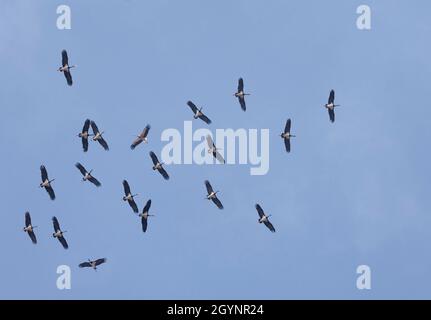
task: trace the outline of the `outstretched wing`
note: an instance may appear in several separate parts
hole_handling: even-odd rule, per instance
[[[243,91],[244,90],[244,86],[243,79],[241,78],[239,78],[238,83],[238,93]]]
[[[79,170],[84,177],[87,172],[83,165],[82,166],[79,162],[74,165],[79,169]]]
[[[52,219],[53,223],[54,231],[57,232],[61,230],[60,227],[59,223],[56,217],[54,216]]]
[[[209,181],[207,180],[205,180],[205,184],[207,191],[208,195],[212,193],[213,191],[213,189]]]
[[[260,218],[262,218],[265,214],[263,210],[259,204],[256,204],[255,207],[257,211]]]
[[[88,262],[84,262],[78,265],[80,266],[78,267],[82,268],[87,267],[91,267],[91,264]]]
[[[46,169],[45,166],[41,165],[40,167],[41,175],[42,182],[46,181],[44,180],[49,180],[48,178],[48,174]]]
[[[205,114],[201,113],[203,114],[199,115],[199,118],[205,122],[205,123],[210,124],[211,124],[211,121]]]
[[[136,214],[137,213],[139,212],[139,210],[136,203],[133,198],[129,200],[128,201],[128,202],[130,206]]]
[[[328,104],[334,103],[335,99],[335,91],[333,90],[331,90],[330,93],[328,100]]]
[[[148,200],[143,210],[143,213],[148,213],[149,210],[151,206],[151,200],[152,199]]]
[[[56,196],[55,197],[55,193],[52,187],[50,186],[48,186],[44,188],[46,189],[46,190],[49,195],[51,200],[55,200]]]
[[[245,111],[246,111],[246,107],[245,98],[243,96],[239,96],[241,97],[238,97],[238,100],[240,104],[242,110]]]
[[[25,215],[25,225],[27,228],[30,224],[31,226],[31,217],[29,212],[26,212]]]
[[[287,152],[289,153],[291,149],[290,139],[288,139],[284,138],[284,142],[286,151]]]
[[[61,243],[64,249],[68,249],[68,244],[66,240],[63,236],[59,236],[61,237],[58,237],[59,242]]]
[[[72,86],[73,82],[72,77],[70,71],[65,71],[63,72],[67,81],[67,84],[70,86]]]
[[[188,101],[187,104],[191,109],[192,110],[195,115],[198,110],[197,106],[192,102],[190,101]]]
[[[159,162],[157,157],[153,151],[149,151],[151,152],[149,153],[151,158],[154,165],[157,165],[158,161]]]
[[[217,151],[215,151],[214,150],[213,155],[217,160],[218,161],[221,163],[225,164],[225,161],[221,154]]]
[[[90,123],[91,121],[88,119],[86,119],[82,130],[82,133],[85,133],[89,131]]]
[[[265,226],[272,232],[275,232],[275,229],[271,222],[270,223],[267,219],[267,221],[264,221]]]
[[[37,239],[34,232],[33,231],[29,231],[27,232],[33,244],[37,244]]]
[[[142,225],[142,231],[145,232],[146,232],[148,224],[147,218],[143,217],[142,217],[141,221]]]
[[[132,150],[136,148],[136,146],[138,146],[143,140],[139,137],[137,137],[133,142],[130,147]]]
[[[95,262],[96,266],[100,265],[104,263],[106,263],[107,259],[105,258],[99,258],[101,259],[97,259]]]
[[[66,50],[62,50],[62,65],[63,67],[67,65],[68,65],[68,55]]]
[[[88,151],[88,138],[85,138],[83,137],[81,138],[82,142],[83,151],[86,152]]]
[[[331,122],[335,122],[335,113],[333,109],[328,109],[329,118]]]
[[[287,119],[285,127],[284,133],[290,133],[291,129],[291,119],[289,119],[291,118]]]
[[[100,187],[101,185],[101,184],[95,177],[91,176],[88,180],[89,181],[95,185],[95,186]]]
[[[146,138],[148,134],[151,127],[148,123],[144,129],[141,135],[143,137],[141,138]]]
[[[93,121],[91,121],[91,126],[94,134],[95,136],[98,132],[99,134],[99,130],[95,122]]]
[[[158,170],[161,175],[162,175],[165,180],[169,180],[169,176],[165,169],[162,167],[161,166]]]
[[[106,141],[103,137],[99,137],[101,138],[97,140],[107,152],[109,149],[109,147]]]
[[[224,208],[220,200],[216,197],[214,198],[212,198],[212,200],[216,205],[219,209],[223,209]]]
[[[207,135],[206,138],[207,144],[210,149],[215,147],[215,145],[210,135]]]
[[[130,187],[127,181],[128,180],[123,180],[123,186],[125,195],[128,196],[131,192]]]

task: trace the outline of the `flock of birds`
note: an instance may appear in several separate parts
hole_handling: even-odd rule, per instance
[[[108,152],[109,146],[98,127],[94,121],[86,118],[82,131],[77,135],[81,139],[83,151],[87,153],[89,146],[89,140],[91,136],[93,141],[97,142]],[[134,199],[137,195],[132,193],[130,186],[127,180],[123,180],[123,186],[124,192],[123,201],[128,203],[131,208],[141,219],[142,231],[146,233],[148,225],[148,218],[152,216],[149,212],[151,205],[151,198],[147,201],[141,213]],[[55,179],[49,179],[47,170],[43,164],[40,168],[41,176],[41,180],[40,187],[46,190],[51,200],[55,200],[56,196],[52,184]],[[62,54],[62,66],[57,70],[63,73],[69,86],[73,84],[71,70],[76,65],[69,65],[67,52],[63,49]],[[52,219],[54,232],[52,236],[60,242],[64,249],[70,248],[63,234],[67,232],[61,229],[58,219],[54,216]],[[88,171],[79,161],[75,165],[82,175],[82,180],[87,181],[98,187],[102,185],[100,181],[93,176],[93,170]],[[223,204],[217,196],[218,191],[215,191],[209,181],[205,179],[204,183],[207,191],[206,199],[211,201],[216,205],[218,209],[224,209]],[[238,100],[242,110],[246,112],[246,106],[245,97],[250,94],[244,92],[244,82],[241,77],[238,81],[237,91],[233,94]],[[284,130],[280,135],[284,141],[286,152],[290,153],[291,149],[290,139],[296,136],[291,133],[291,119],[287,119]],[[169,175],[153,151],[150,151],[149,154],[153,164],[152,170],[159,172],[165,180],[169,180]],[[32,225],[30,213],[26,211],[25,216],[25,226],[23,229],[29,236],[32,242],[36,245],[37,241],[35,233],[36,226]],[[275,232],[275,228],[269,220],[270,215],[267,215],[258,203],[255,206],[259,217],[258,222],[265,225],[271,232]],[[340,106],[335,104],[335,91],[331,90],[329,96],[328,101],[324,106],[328,112],[330,121],[335,122],[335,107]],[[207,124],[211,124],[211,120],[202,112],[202,108],[198,108],[192,101],[188,101],[187,104],[193,112],[193,119],[200,119]],[[208,146],[208,153],[213,155],[216,160],[221,163],[226,163],[209,134],[206,138]],[[141,142],[148,143],[148,136],[151,126],[147,125],[131,144],[130,148],[134,150]],[[89,267],[96,270],[98,266],[106,262],[106,257],[94,260],[88,259],[89,260],[78,265],[80,268]],[[90,126],[92,130],[90,134]]]

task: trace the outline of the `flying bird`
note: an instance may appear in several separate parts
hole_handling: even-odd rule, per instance
[[[142,218],[141,219],[142,229],[144,233],[146,232],[148,223],[148,217],[153,216],[155,215],[149,215],[149,210],[151,206],[151,200],[152,199],[148,200],[141,214],[138,215]]]
[[[88,119],[86,119],[83,127],[82,132],[80,132],[77,136],[81,138],[82,142],[83,151],[86,152],[88,151],[88,139],[91,134],[89,134],[90,120]]]
[[[209,149],[208,148],[208,153],[212,154],[214,158],[218,160],[219,162],[224,164],[225,162],[224,158],[222,156],[218,151],[219,149],[215,145],[210,135],[206,135],[208,136],[206,138]]]
[[[59,72],[63,72],[67,81],[68,86],[72,86],[73,83],[72,78],[70,71],[70,69],[76,67],[76,65],[69,66],[67,50],[62,50],[62,65],[58,70]]]
[[[40,184],[40,188],[45,188],[49,195],[51,200],[55,200],[56,197],[53,189],[51,184],[55,179],[50,180],[48,176],[47,170],[46,170],[45,166],[41,165],[40,167],[41,175],[42,182]]]
[[[25,216],[25,226],[23,229],[24,232],[28,233],[29,236],[34,245],[35,243],[36,245],[37,241],[36,236],[34,232],[34,229],[38,226],[32,226],[30,213],[26,211]]]
[[[101,258],[93,261],[89,259],[88,258],[88,262],[84,262],[80,264],[79,265],[80,268],[84,268],[89,267],[94,268],[92,269],[97,270],[97,266],[101,265],[102,264],[107,262],[107,259],[105,258]]]
[[[194,119],[198,119],[199,118],[203,121],[208,124],[211,124],[211,120],[202,112],[202,106],[199,110],[197,107],[193,102],[189,101],[188,100],[187,105],[190,107],[194,114]]]
[[[66,231],[62,231],[60,227],[59,223],[56,217],[55,216],[52,218],[54,230],[53,237],[58,239],[59,241],[62,245],[64,249],[68,249],[68,244],[64,237],[64,233],[68,232]]]
[[[238,83],[238,88],[236,93],[234,93],[234,96],[237,97],[240,104],[242,110],[245,111],[246,111],[245,95],[251,95],[249,94],[244,92],[244,83],[242,78],[239,78]]]
[[[287,119],[285,127],[284,132],[282,132],[280,136],[284,141],[285,147],[287,152],[289,153],[291,149],[290,138],[295,136],[290,133],[291,129],[291,118]]]
[[[258,223],[264,223],[267,228],[272,232],[275,232],[275,229],[272,224],[269,220],[270,215],[267,216],[259,204],[256,204],[255,207],[258,213],[259,217]]]
[[[211,200],[212,200],[215,205],[220,209],[222,209],[224,208],[220,200],[218,199],[217,194],[220,191],[214,191],[209,181],[207,180],[205,180],[205,185],[207,190],[207,194],[206,199]]]
[[[104,132],[100,132],[95,122],[93,121],[91,121],[91,125],[93,132],[93,141],[98,141],[103,148],[107,151],[109,150],[109,147],[103,136],[102,136]]]
[[[169,179],[169,175],[168,174],[163,167],[163,163],[160,163],[157,157],[153,151],[152,151],[149,153],[153,163],[153,165],[152,169],[154,170],[158,170],[158,172],[162,175],[165,180],[167,180]]]
[[[151,125],[147,125],[144,129],[140,135],[138,135],[136,139],[135,139],[130,147],[133,151],[140,143],[145,142],[143,143],[148,143],[148,141],[147,136],[151,127],[149,126]]]
[[[123,201],[127,201],[135,213],[138,213],[139,211],[135,201],[134,202],[134,197],[138,195],[136,194],[132,194],[128,182],[125,180],[123,180],[123,184],[125,196],[123,196]]]
[[[330,121],[333,122],[335,121],[335,107],[341,106],[335,104],[335,91],[331,89],[330,94],[328,99],[328,103],[324,105],[327,109],[328,111]]]
[[[95,186],[100,187],[101,185],[101,183],[94,177],[91,174],[93,170],[91,170],[88,172],[83,165],[82,166],[79,162],[74,165],[79,169],[79,170],[83,176],[82,180],[85,181],[89,181],[95,185]]]

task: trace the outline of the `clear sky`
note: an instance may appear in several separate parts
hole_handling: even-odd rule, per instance
[[[2,174],[0,210],[0,240],[2,257],[0,267],[0,298],[48,299],[162,299],[419,298],[431,298],[431,271],[430,152],[431,125],[430,92],[430,3],[423,1],[265,1],[197,1],[53,1],[0,1],[0,111],[0,135]],[[208,128],[270,128],[270,170],[266,176],[250,176],[248,165],[205,166],[173,165],[165,167],[172,177],[168,182],[151,170],[150,149],[159,154],[165,143],[159,139],[164,128],[182,129],[183,121],[192,119],[186,103],[189,98],[202,106],[214,123]],[[122,180],[126,178],[136,193],[139,208],[151,197],[153,216],[144,235],[139,220],[122,200]],[[84,155],[77,135],[87,117],[96,121],[111,147],[109,153],[93,142],[88,153]],[[372,9],[372,30],[363,32],[356,28],[356,7],[367,3]],[[55,70],[60,66],[62,49],[68,49],[70,62],[79,66],[73,70],[74,86],[68,87],[63,75]],[[72,7],[72,30],[56,29],[56,7],[62,3]],[[356,289],[356,266],[366,264],[372,269],[372,290]],[[56,288],[57,266],[65,264],[72,268],[72,289],[60,291]],[[44,190],[39,189],[41,164],[46,165],[58,197],[52,202]],[[66,232],[70,248],[67,252],[52,236],[51,216],[56,215]],[[100,189],[83,182],[74,164],[80,160],[104,184]],[[233,94],[241,75],[249,92],[247,113],[242,112]],[[291,154],[286,153],[279,134],[290,116],[295,135]],[[205,199],[204,179],[210,179],[225,207],[222,212]],[[336,90],[336,101],[342,105],[336,112],[336,124],[331,124],[324,106],[331,88]],[[39,242],[35,247],[22,229],[25,210],[31,212]],[[149,144],[130,151],[130,143],[148,122],[152,125]],[[254,204],[258,202],[271,217],[277,233],[273,234],[259,223]],[[109,262],[97,271],[77,268],[80,261],[107,256]],[[195,129],[208,127],[200,120],[192,122]]]

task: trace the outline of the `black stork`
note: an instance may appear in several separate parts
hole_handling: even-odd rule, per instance
[[[41,176],[42,181],[40,184],[40,188],[45,188],[45,189],[49,195],[51,200],[55,200],[56,197],[53,189],[51,184],[55,179],[50,180],[46,169],[44,165],[42,165],[40,166]]]
[[[214,158],[218,160],[220,163],[224,164],[225,162],[224,158],[222,156],[218,151],[219,149],[215,145],[210,135],[207,135],[206,138],[209,149],[208,148],[208,153],[212,154]]]
[[[67,85],[72,86],[73,83],[71,74],[70,69],[76,67],[76,65],[69,66],[67,50],[62,50],[62,65],[58,70],[59,72],[63,72],[67,81]]]
[[[141,133],[137,137],[133,142],[130,147],[133,150],[140,144],[143,142],[146,143],[148,143],[148,139],[147,138],[149,131],[151,127],[150,125],[147,125]]]
[[[202,106],[199,110],[198,108],[193,102],[189,101],[188,100],[187,104],[191,109],[192,110],[194,115],[193,117],[194,119],[198,119],[198,118],[205,122],[207,124],[211,124],[211,120],[202,112]]]
[[[139,211],[136,202],[134,201],[134,197],[138,195],[136,194],[132,194],[130,188],[129,183],[126,181],[128,180],[123,180],[123,185],[125,196],[123,196],[123,201],[127,201],[131,208],[132,208],[133,212],[138,213]]]
[[[255,207],[258,213],[259,217],[258,223],[264,223],[265,225],[270,231],[274,233],[275,231],[275,229],[271,222],[269,221],[269,217],[272,215],[266,215],[263,210],[259,204],[256,204]]]
[[[68,232],[66,231],[62,231],[60,227],[59,223],[56,217],[55,216],[52,218],[54,230],[53,237],[58,239],[59,241],[62,245],[64,249],[68,249],[68,244],[65,238],[64,237],[64,233]]]
[[[78,162],[75,165],[79,170],[83,176],[82,180],[84,181],[88,181],[94,184],[95,186],[100,187],[101,185],[101,183],[91,174],[93,170],[91,170],[88,172],[83,165]]]
[[[90,122],[93,132],[93,141],[98,141],[101,146],[107,151],[109,150],[109,147],[106,141],[102,136],[104,132],[100,132],[95,122],[93,121]]]
[[[239,78],[238,83],[238,88],[236,93],[234,93],[234,96],[237,97],[240,104],[242,110],[245,111],[246,111],[245,95],[251,95],[249,94],[244,92],[244,83],[243,78]]]
[[[290,138],[295,136],[290,133],[291,131],[291,118],[287,119],[285,127],[284,132],[282,132],[280,136],[284,141],[285,147],[287,152],[289,153],[291,150]]]
[[[82,130],[78,135],[78,137],[80,137],[82,141],[82,143],[83,151],[86,152],[88,151],[88,139],[91,135],[89,132],[90,122],[92,122],[88,119],[86,119]]]
[[[148,221],[148,217],[153,216],[155,215],[149,215],[149,210],[151,206],[151,200],[152,199],[148,200],[144,208],[143,209],[142,213],[138,214],[141,218],[142,230],[144,233],[147,231]]]
[[[207,190],[207,194],[206,199],[208,200],[212,200],[215,205],[220,209],[222,209],[224,208],[220,200],[218,199],[217,194],[220,191],[214,191],[209,181],[207,180],[205,180],[205,185]]]
[[[328,103],[323,106],[328,109],[329,118],[331,122],[335,122],[335,107],[341,106],[335,104],[335,91],[331,89],[330,94],[328,99]]]
[[[153,167],[152,168],[153,170],[157,170],[163,177],[166,180],[170,179],[169,178],[169,176],[165,169],[163,167],[163,163],[160,163],[157,157],[153,151],[149,151],[151,152],[149,153],[153,163]]]
[[[105,258],[99,258],[101,259],[92,260],[88,259],[88,262],[84,262],[79,264],[79,268],[84,268],[89,267],[95,270],[97,270],[97,266],[101,265],[102,264],[107,262],[107,259]]]
[[[26,212],[25,215],[25,226],[23,229],[23,231],[27,233],[33,243],[33,244],[37,244],[37,240],[34,230],[37,226],[33,226],[31,221],[31,217],[29,212]]]

